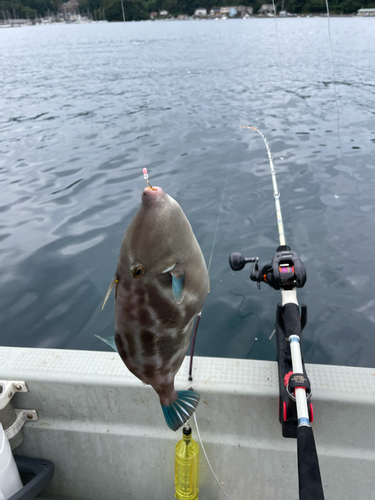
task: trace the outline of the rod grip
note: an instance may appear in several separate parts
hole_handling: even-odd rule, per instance
[[[298,469],[299,481],[299,500],[324,500],[324,496],[316,447],[312,428],[307,426],[301,426],[297,428]]]
[[[301,336],[301,326],[300,313],[299,306],[293,303],[286,303],[283,308],[283,316],[284,326],[287,338],[292,335],[296,335]]]

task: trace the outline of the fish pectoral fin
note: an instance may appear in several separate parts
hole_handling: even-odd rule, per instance
[[[183,294],[185,281],[185,273],[181,271],[173,271],[172,274],[172,290],[173,296],[177,304],[181,303],[183,298]]]
[[[113,279],[110,284],[108,289],[102,306],[102,310],[103,310],[106,303],[113,288],[118,280],[117,279],[117,275],[116,273]]]
[[[115,342],[115,338],[114,336],[106,337],[102,337],[98,335],[93,335],[97,338],[101,340],[111,347],[114,351],[118,352],[117,349],[116,343]]]

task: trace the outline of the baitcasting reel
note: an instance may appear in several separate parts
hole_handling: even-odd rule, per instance
[[[306,281],[306,270],[305,266],[296,253],[289,248],[286,244],[278,247],[275,255],[270,263],[266,265],[259,271],[258,263],[259,257],[249,258],[245,258],[241,253],[237,252],[232,253],[229,258],[229,263],[232,270],[237,271],[243,269],[246,264],[250,262],[254,262],[254,266],[249,278],[256,282],[259,289],[262,281],[276,290],[284,289],[289,290],[296,287],[301,289]]]

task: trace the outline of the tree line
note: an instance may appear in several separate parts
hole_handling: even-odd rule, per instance
[[[191,16],[197,8],[205,8],[209,11],[213,7],[229,6],[239,4],[253,7],[255,15],[263,3],[269,3],[271,0],[242,0],[241,2],[228,0],[78,0],[80,13],[84,16],[89,11],[93,17],[99,18],[99,13],[105,12],[105,16],[108,21],[119,21],[123,20],[121,2],[123,2],[126,20],[131,21],[145,20],[150,18],[150,12],[159,12],[166,9],[173,17],[183,14]],[[0,16],[25,19],[34,19],[38,17],[43,17],[58,13],[59,6],[62,4],[62,0],[0,0]],[[326,13],[326,7],[325,0],[276,0],[277,11],[281,10],[283,4],[285,10],[292,13],[305,14]],[[331,14],[349,14],[354,13],[360,8],[364,7],[375,8],[375,0],[331,0],[329,4]]]

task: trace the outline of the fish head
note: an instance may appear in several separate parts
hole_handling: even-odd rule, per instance
[[[142,202],[140,208],[131,222],[125,234],[124,242],[126,249],[126,258],[128,264],[139,262],[143,265],[148,274],[157,275],[167,268],[174,264],[172,261],[175,257],[176,252],[175,239],[172,234],[178,224],[175,223],[180,217],[179,211],[180,207],[175,200],[171,197],[162,189],[158,187],[148,188],[147,186],[142,193]],[[121,248],[120,257],[125,257],[124,252],[125,248]],[[171,248],[173,247],[173,255],[171,255]]]
[[[182,238],[188,229],[192,230],[179,204],[162,189],[158,187],[146,187],[142,194],[142,203],[137,213],[129,225],[125,234],[120,253],[120,261],[128,270],[129,275],[133,278],[140,278],[144,276],[146,280],[161,274],[166,270],[176,265],[177,261],[184,260]],[[185,227],[187,222],[189,228]]]
[[[195,314],[200,310],[208,291],[208,274],[203,255],[188,220],[179,204],[160,187],[146,187],[142,194],[142,203],[127,229],[122,243],[117,271],[119,281],[125,292],[127,302],[134,295],[145,296],[149,303],[153,303],[165,301],[163,307],[168,315],[169,305],[182,303],[186,306],[195,303],[193,308],[198,308]]]

